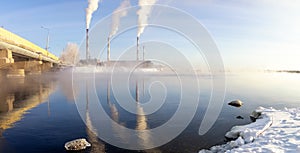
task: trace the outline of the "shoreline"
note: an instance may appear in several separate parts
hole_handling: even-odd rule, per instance
[[[277,110],[271,107],[271,108],[258,107],[250,116],[252,118],[256,120],[252,123],[240,126],[234,126],[231,130],[226,133],[225,137],[233,140],[226,143],[226,144],[214,146],[207,150],[203,149],[198,152],[201,153],[206,153],[229,152],[300,152],[300,108],[286,108],[282,110]]]

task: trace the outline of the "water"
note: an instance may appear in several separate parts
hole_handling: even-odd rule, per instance
[[[89,104],[83,103],[78,103],[78,97],[74,102],[74,98],[90,89],[93,85],[101,104],[105,111],[114,121],[123,126],[132,129],[150,129],[161,126],[172,117],[178,108],[180,101],[181,91],[179,87],[180,83],[176,77],[171,75],[154,75],[131,77],[129,83],[129,92],[133,100],[136,99],[142,104],[151,99],[151,96],[159,96],[163,88],[168,91],[165,97],[165,102],[158,111],[150,115],[136,115],[128,112],[119,105],[113,93],[112,85],[108,83],[112,80],[106,75],[97,74],[95,80],[92,80],[92,75],[82,75],[76,78],[73,85],[74,93],[72,89],[72,78],[69,72],[64,73],[46,74],[42,77],[34,76],[28,76],[22,79],[11,79],[1,78],[0,100],[0,152],[66,152],[64,148],[64,143],[74,139],[83,137],[92,143],[92,147],[82,152],[132,152],[134,151],[121,149],[104,142],[97,137],[94,130],[89,128],[84,123],[87,119],[82,120],[79,113],[81,111],[91,110],[95,109],[95,99],[88,98]],[[300,96],[298,88],[300,84],[300,74],[278,73],[274,73],[252,74],[248,73],[246,74],[228,74],[226,80],[226,94],[221,113],[214,125],[205,135],[199,136],[198,131],[210,98],[211,86],[210,81],[210,77],[205,75],[199,76],[200,96],[199,103],[196,114],[187,128],[178,136],[175,139],[164,145],[154,149],[139,151],[137,152],[196,152],[203,148],[208,148],[214,145],[224,143],[225,140],[224,135],[232,126],[250,123],[249,115],[257,106],[271,107],[281,109],[285,107],[300,107]],[[239,108],[233,107],[226,104],[228,101],[239,99],[243,101],[244,105]],[[115,131],[112,136],[121,140],[127,134],[120,131]],[[192,106],[185,109],[188,115]],[[165,86],[162,86],[158,83],[152,83],[156,81],[162,82]],[[245,119],[237,119],[236,116],[241,116]],[[91,119],[95,127],[97,126],[92,117]],[[121,86],[124,85],[121,81],[117,83]],[[189,80],[190,75],[183,78]],[[151,87],[151,93],[146,90]],[[141,135],[146,139],[147,135]],[[120,94],[127,94],[125,91]],[[137,109],[140,111],[144,109]]]

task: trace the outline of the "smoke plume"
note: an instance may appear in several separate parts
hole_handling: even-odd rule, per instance
[[[89,29],[92,16],[93,12],[97,10],[98,6],[99,0],[88,0],[88,7],[86,9],[86,29]]]
[[[139,4],[140,8],[137,12],[138,18],[138,29],[137,36],[140,37],[140,36],[143,32],[145,28],[148,23],[148,19],[151,13],[152,9],[152,5],[153,5],[158,1],[156,0],[139,0]]]
[[[124,0],[117,9],[113,12],[112,21],[112,27],[110,35],[110,37],[116,34],[119,28],[120,20],[121,18],[126,16],[128,12],[125,8],[126,8],[131,6],[130,1],[131,0]]]

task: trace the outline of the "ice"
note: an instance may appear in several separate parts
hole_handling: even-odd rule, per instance
[[[229,153],[240,152],[300,152],[300,108],[294,108],[290,109],[286,108],[283,110],[277,110],[272,108],[268,108],[258,107],[251,115],[256,121],[247,125],[233,127],[230,131],[226,133],[225,137],[232,139],[236,139],[221,145],[212,147],[208,150],[200,150],[199,153],[206,153],[225,152]]]
[[[78,139],[71,141],[70,141],[66,143],[65,144],[65,149],[68,150],[82,150],[87,148],[85,147],[89,147],[92,145],[88,142],[87,141],[87,140],[83,138],[79,139]]]

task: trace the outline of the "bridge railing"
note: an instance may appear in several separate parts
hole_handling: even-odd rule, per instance
[[[55,55],[40,47],[25,39],[17,35],[2,28],[0,28],[0,41],[6,42],[6,43],[20,47],[36,53],[38,53],[48,57],[54,60],[60,60]]]

